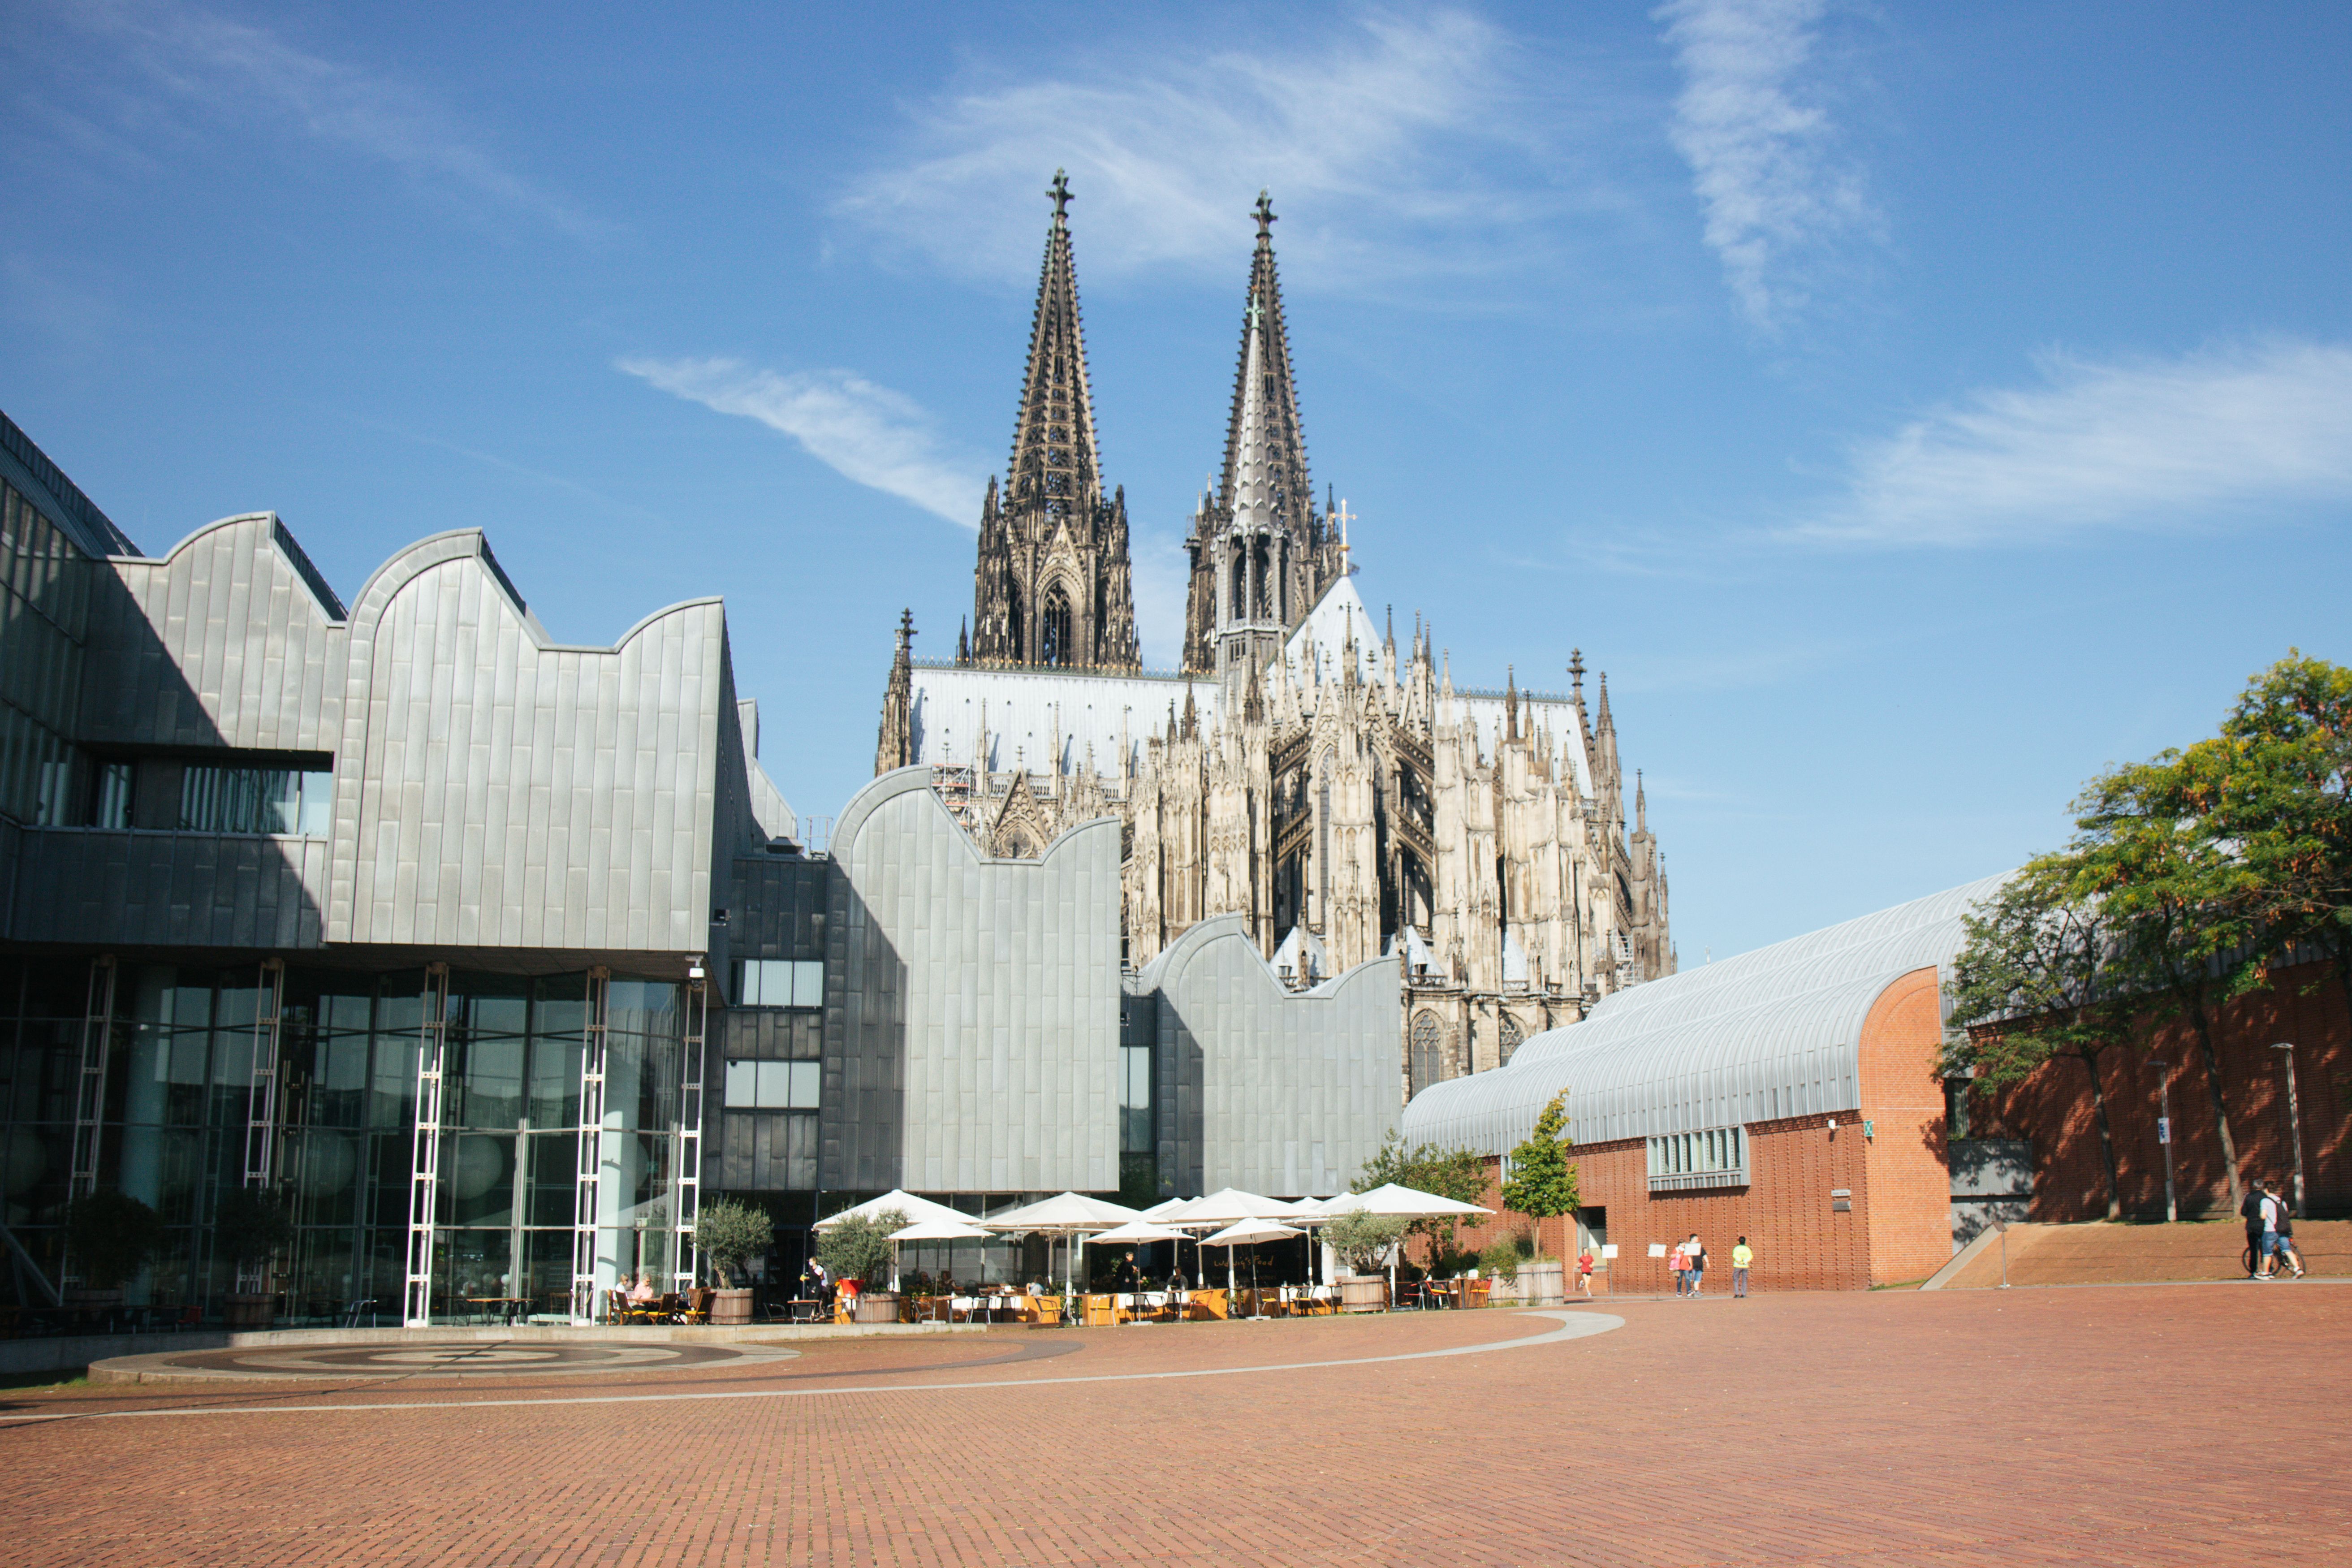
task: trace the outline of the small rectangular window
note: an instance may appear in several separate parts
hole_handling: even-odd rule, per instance
[[[757,1062],[745,1060],[730,1060],[726,1066],[725,1087],[725,1104],[731,1109],[752,1108],[756,1103]]]
[[[766,1061],[759,1064],[757,1099],[757,1107],[765,1110],[787,1109],[790,1104],[790,1069],[793,1064],[786,1062]]]
[[[819,1109],[821,1084],[821,1064],[814,1061],[796,1061],[785,1064],[790,1069],[789,1092],[789,1110],[814,1110]]]

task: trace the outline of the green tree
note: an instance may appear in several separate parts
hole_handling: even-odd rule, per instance
[[[772,1222],[764,1210],[730,1199],[720,1199],[703,1205],[698,1213],[694,1232],[695,1247],[709,1261],[723,1286],[733,1287],[745,1282],[744,1270],[751,1258],[765,1253],[773,1243]]]
[[[1366,1163],[1349,1190],[1362,1194],[1388,1183],[1474,1205],[1483,1201],[1486,1185],[1485,1157],[1472,1149],[1446,1149],[1426,1142],[1409,1148],[1392,1128],[1372,1158]],[[1436,1251],[1449,1253],[1454,1250],[1457,1221],[1449,1217],[1412,1221],[1408,1232],[1428,1238]]]
[[[1947,1077],[1972,1076],[1979,1084],[1998,1087],[2016,1082],[2053,1058],[2079,1060],[2088,1074],[2106,1185],[2107,1216],[2122,1216],[2116,1156],[2101,1071],[2102,1058],[2134,1042],[2137,1003],[2126,994],[2133,977],[2124,968],[2122,938],[2098,902],[2072,895],[2076,868],[2068,856],[2053,854],[2031,862],[1964,917],[1965,945],[1953,962],[1950,1003],[1954,1028],[1948,1034],[1941,1068]]]
[[[2074,805],[2078,832],[2066,851],[2069,900],[2097,900],[2118,938],[2117,966],[2129,972],[2126,984],[2163,1014],[2189,1021],[2203,1058],[2213,1121],[2234,1208],[2244,1195],[2214,1036],[2215,1016],[2221,1005],[2266,983],[2259,880],[2232,843],[2219,833],[2209,808],[2223,791],[2227,757],[2221,750],[2205,746],[2187,754],[2168,750],[2147,763],[2121,766],[2095,778]]]
[[[66,1226],[68,1252],[89,1289],[99,1290],[117,1289],[136,1275],[163,1239],[163,1226],[156,1211],[145,1203],[114,1190],[100,1190],[73,1200],[68,1210]]]
[[[2291,651],[2286,658],[2253,677],[2222,722],[2219,736],[2189,749],[2206,792],[2197,802],[2216,837],[2234,846],[2249,879],[2250,915],[2265,931],[2273,952],[2301,943],[2325,955],[2352,1005],[2352,669]]]
[[[1549,1101],[1538,1117],[1529,1137],[1514,1149],[1509,1159],[1510,1176],[1501,1186],[1501,1198],[1507,1208],[1539,1221],[1572,1214],[1579,1206],[1578,1173],[1566,1154],[1573,1143],[1566,1130],[1569,1090],[1563,1089]]]
[[[293,1238],[293,1225],[278,1193],[268,1188],[239,1187],[223,1194],[215,1209],[215,1236],[218,1250],[241,1270],[257,1269]]]
[[[906,1227],[908,1222],[901,1212],[892,1209],[872,1215],[853,1215],[841,1219],[821,1233],[816,1255],[836,1280],[867,1279],[890,1260],[892,1255],[891,1234]]]

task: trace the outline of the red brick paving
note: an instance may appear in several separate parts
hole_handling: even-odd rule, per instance
[[[0,1563],[73,1563],[916,1564],[953,1563],[2182,1563],[2352,1561],[2352,1439],[2341,1417],[2352,1385],[2352,1287],[2290,1285],[1805,1296],[1608,1304],[1625,1327],[1591,1339],[1470,1356],[1207,1378],[846,1394],[829,1386],[1006,1382],[1387,1353],[1513,1338],[1549,1325],[1507,1311],[1261,1325],[1207,1325],[821,1346],[763,1374],[813,1397],[468,1409],[457,1400],[584,1393],[573,1380],[442,1382],[362,1388],[0,1394]],[[282,1404],[424,1402],[436,1408],[16,1423],[7,1417],[230,1400]],[[745,1374],[688,1371],[635,1382],[641,1393],[761,1386]],[[1069,1337],[1076,1353],[953,1371],[949,1365]]]

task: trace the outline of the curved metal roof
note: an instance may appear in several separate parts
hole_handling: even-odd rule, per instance
[[[1845,1110],[1859,1107],[1858,1036],[1869,1009],[1887,985],[1904,973],[1949,962],[1963,942],[1962,915],[2004,879],[1995,877],[1611,994],[1583,1022],[1528,1037],[1505,1068],[1433,1085],[1410,1100],[1402,1121],[1404,1139],[1500,1154],[1525,1140],[1545,1103],[1569,1089],[1570,1133],[1578,1143],[1591,1143]]]

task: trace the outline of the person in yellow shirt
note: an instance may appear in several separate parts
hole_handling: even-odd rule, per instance
[[[1743,1299],[1747,1296],[1749,1269],[1752,1264],[1753,1254],[1744,1235],[1741,1235],[1732,1252],[1734,1299]]]

